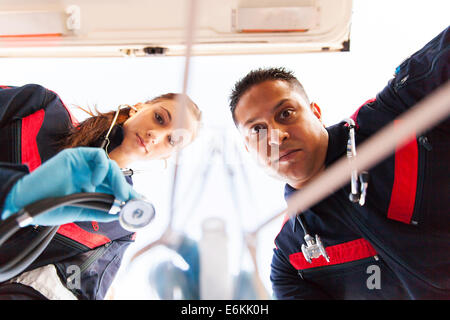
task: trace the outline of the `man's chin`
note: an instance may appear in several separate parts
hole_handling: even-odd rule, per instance
[[[271,176],[271,177],[281,181],[286,182],[290,181],[290,176],[286,171],[279,167],[275,165],[268,165],[263,167],[264,170],[267,175]]]
[[[291,184],[289,185],[295,184],[299,184],[297,183],[303,184],[302,182],[308,180],[305,178],[305,174],[302,173],[297,171],[283,170],[281,169],[283,168],[277,168],[269,167],[271,168],[266,168],[266,170],[267,174],[276,179]]]

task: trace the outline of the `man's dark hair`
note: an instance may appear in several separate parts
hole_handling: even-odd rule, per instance
[[[235,108],[243,94],[249,90],[253,86],[266,81],[273,81],[278,80],[285,81],[291,85],[292,87],[296,87],[302,94],[305,98],[308,103],[309,101],[307,95],[303,87],[296,77],[294,76],[292,71],[287,70],[282,67],[277,68],[262,68],[254,70],[250,72],[243,78],[236,82],[229,99],[230,99],[230,109],[234,121],[236,124],[235,115]]]

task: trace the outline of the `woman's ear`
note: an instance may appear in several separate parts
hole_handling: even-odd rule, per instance
[[[128,106],[130,107],[129,116],[131,117],[135,115],[142,107],[144,105],[141,103],[137,103],[139,104],[133,105]]]

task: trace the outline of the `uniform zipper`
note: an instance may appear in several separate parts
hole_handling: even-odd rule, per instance
[[[12,155],[13,159],[11,159],[12,163],[20,164],[22,163],[21,154],[21,120],[17,120],[12,123],[12,133],[13,137],[12,142],[12,147],[13,153]]]
[[[418,81],[427,77],[432,73],[435,66],[437,60],[444,54],[449,50],[450,46],[447,46],[437,54],[437,56],[432,60],[431,65],[427,71],[421,75],[411,79],[408,83],[414,82]],[[395,89],[397,89],[397,90],[401,88],[405,85],[406,80],[409,78],[409,74],[403,78],[400,82],[395,85]],[[434,47],[437,45],[435,44],[432,46]]]
[[[418,157],[418,164],[417,183],[416,198],[417,200],[413,212],[410,223],[413,225],[418,225],[421,218],[420,216],[422,204],[423,192],[425,175],[426,175],[425,169],[425,165],[427,161],[427,153],[432,150],[432,147],[428,140],[427,136],[420,136],[418,139],[418,143],[420,147]]]
[[[89,256],[87,260],[86,260],[80,265],[79,269],[80,269],[79,273],[75,273],[66,279],[67,283],[71,282],[75,279],[73,279],[77,274],[80,275],[92,265],[95,261],[102,256],[111,243],[112,242],[109,242],[104,245],[98,248],[96,248],[94,252]],[[70,290],[75,293],[76,291],[74,290]]]
[[[110,242],[109,242],[104,245],[96,249],[93,254],[91,254],[88,258],[80,267],[80,273],[82,273],[90,267],[98,258],[102,256],[105,251],[109,246],[112,243]]]

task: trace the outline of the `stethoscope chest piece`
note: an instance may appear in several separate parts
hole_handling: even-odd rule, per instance
[[[307,262],[311,263],[311,259],[314,258],[318,258],[322,255],[326,260],[328,262],[330,261],[329,256],[328,256],[322,243],[319,236],[317,234],[314,238],[308,234],[306,234],[304,238],[306,245],[302,243],[302,252]]]
[[[149,224],[153,219],[155,215],[155,208],[150,202],[141,200],[130,200],[122,207],[119,216],[119,221],[122,227],[127,230],[132,231],[136,231],[143,228]]]

